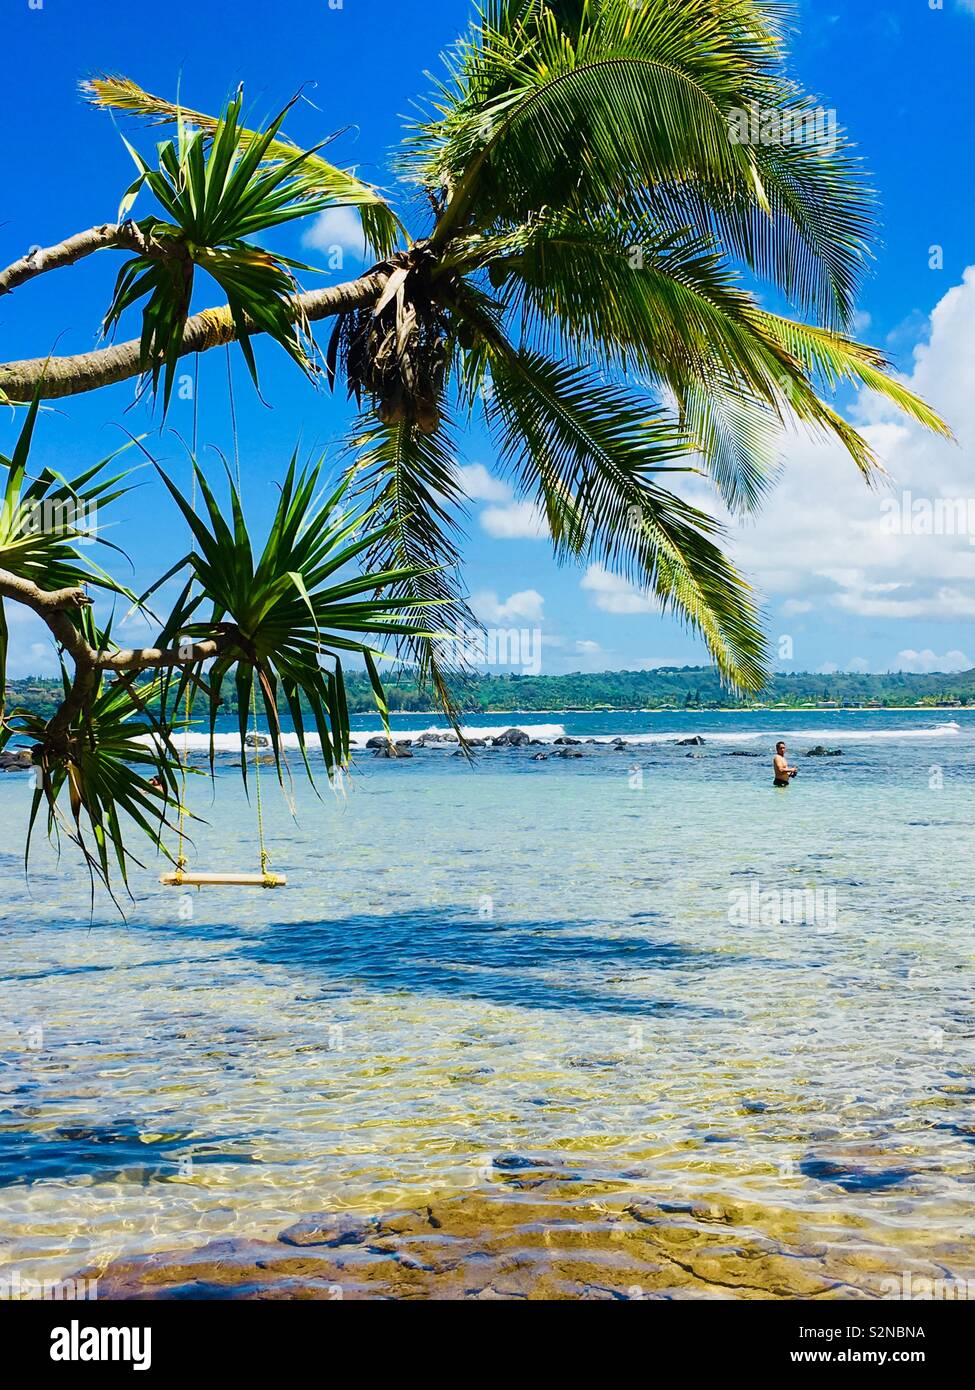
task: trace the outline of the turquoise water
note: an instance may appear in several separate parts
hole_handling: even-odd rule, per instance
[[[584,744],[582,759],[531,760],[552,747],[484,751],[473,770],[447,746],[391,763],[362,753],[347,791],[316,796],[294,775],[298,821],[265,775],[266,815],[274,869],[290,879],[283,892],[163,889],[155,862],[135,874],[127,921],[100,897],[91,917],[86,881],[71,851],[37,853],[28,887],[20,865],[30,790],[23,774],[0,777],[0,857],[4,886],[0,943],[0,1268],[55,1279],[123,1256],[196,1247],[215,1237],[268,1237],[313,1211],[383,1212],[495,1187],[509,1155],[581,1174],[605,1194],[675,1210],[691,1249],[720,1211],[740,1213],[735,1237],[866,1294],[902,1271],[975,1279],[972,1204],[975,1127],[975,878],[972,871],[975,716],[963,711],[657,715],[486,716],[485,726],[632,741],[627,749]],[[256,870],[254,819],[225,753],[214,789],[199,778],[194,868]],[[770,787],[771,744],[782,732],[802,773],[788,793]],[[815,742],[844,749],[842,758],[802,758]],[[395,723],[415,732],[433,721],[418,716]],[[705,745],[679,748],[673,739],[698,734]]]

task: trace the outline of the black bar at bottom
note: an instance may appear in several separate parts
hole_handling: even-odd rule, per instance
[[[391,1312],[411,1349],[400,1368],[436,1365],[438,1340],[453,1327],[463,1332],[468,1355],[475,1350],[480,1370],[491,1365],[491,1347],[509,1371],[540,1365],[550,1374],[564,1356],[571,1367],[583,1340],[626,1331],[627,1362],[640,1346],[649,1375],[658,1351],[679,1357],[682,1368],[763,1369],[785,1374],[801,1366],[827,1373],[832,1366],[867,1366],[926,1371],[963,1363],[972,1335],[971,1305],[963,1301],[857,1301],[797,1302],[686,1300],[634,1300],[630,1309],[587,1309],[580,1314],[576,1303],[535,1304],[536,1311],[516,1313],[517,1324],[505,1324],[506,1313],[454,1303],[427,1304],[331,1299],[316,1301],[256,1301],[0,1302],[0,1332],[5,1360],[22,1374],[49,1368],[69,1380],[79,1373],[173,1376],[219,1370],[222,1380],[237,1372],[251,1380],[258,1364],[276,1365],[290,1377],[299,1372],[320,1373],[343,1345],[355,1365],[371,1343],[348,1340],[387,1327]],[[494,1341],[500,1315],[502,1327],[518,1327],[517,1353],[511,1343]],[[323,1334],[343,1341],[322,1343]],[[560,1324],[567,1311],[572,1322]]]

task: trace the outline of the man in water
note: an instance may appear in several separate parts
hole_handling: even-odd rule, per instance
[[[786,757],[786,745],[784,741],[779,741],[776,745],[775,754],[773,760],[774,787],[789,787],[791,779],[797,775],[798,771],[797,767],[790,767]]]

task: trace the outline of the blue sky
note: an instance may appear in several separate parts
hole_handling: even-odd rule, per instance
[[[429,92],[441,50],[453,40],[468,14],[463,1],[416,6],[377,0],[294,0],[285,10],[248,0],[169,1],[163,18],[115,0],[7,0],[4,28],[8,141],[0,261],[113,217],[133,168],[108,115],[89,110],[77,95],[78,80],[97,71],[123,72],[158,93],[213,111],[242,79],[253,114],[268,115],[304,84],[305,96],[286,129],[308,145],[347,125],[328,155],[399,196],[387,160],[414,101]],[[975,253],[972,211],[975,0],[816,3],[801,0],[792,50],[792,69],[855,136],[881,198],[881,222],[875,263],[862,298],[861,336],[888,349],[896,364],[947,415],[959,438],[957,447],[932,443],[865,400],[845,404],[874,439],[897,480],[897,499],[975,498],[975,410],[971,363],[975,358]],[[865,491],[850,464],[824,445],[788,440],[784,473],[763,519],[733,532],[729,545],[761,590],[780,669],[926,669],[975,665],[975,548],[967,535],[892,535],[880,498]],[[477,497],[467,522],[466,578],[477,608],[487,621],[542,627],[545,671],[703,662],[704,647],[637,594],[600,573],[558,569],[530,522],[492,475],[494,459],[486,438],[465,436],[460,458]],[[282,354],[265,346],[258,353],[267,408],[259,402],[235,356],[245,495],[256,524],[299,436],[308,448],[328,448],[333,459],[350,415],[342,400],[313,390]],[[107,253],[33,282],[0,302],[0,355],[4,360],[93,347],[121,257]],[[125,384],[62,403],[42,419],[35,458],[69,471],[111,451],[120,442],[119,423],[138,433],[158,424]],[[159,485],[143,474],[145,486],[120,506],[113,536],[137,562],[133,585],[147,584],[185,548],[185,537]],[[341,244],[343,264],[307,284],[348,279],[360,269],[353,221],[338,213],[304,240],[301,229],[286,229],[274,242],[282,250],[324,267],[331,247]],[[229,451],[225,358],[220,351],[203,359],[200,434]],[[12,673],[52,670],[50,654],[32,620],[13,627]],[[149,442],[154,454],[186,472],[178,443],[169,432]],[[175,400],[167,424],[188,433],[191,407]],[[18,427],[10,412],[0,417],[0,447],[8,448]],[[149,149],[153,140],[127,122],[125,132]],[[218,299],[203,287],[197,307]],[[931,268],[932,247],[942,248],[939,268]]]

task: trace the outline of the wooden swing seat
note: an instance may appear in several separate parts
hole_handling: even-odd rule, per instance
[[[161,874],[160,881],[163,885],[179,887],[187,886],[230,886],[255,887],[271,889],[288,886],[286,876],[274,874],[235,874],[173,872]]]

